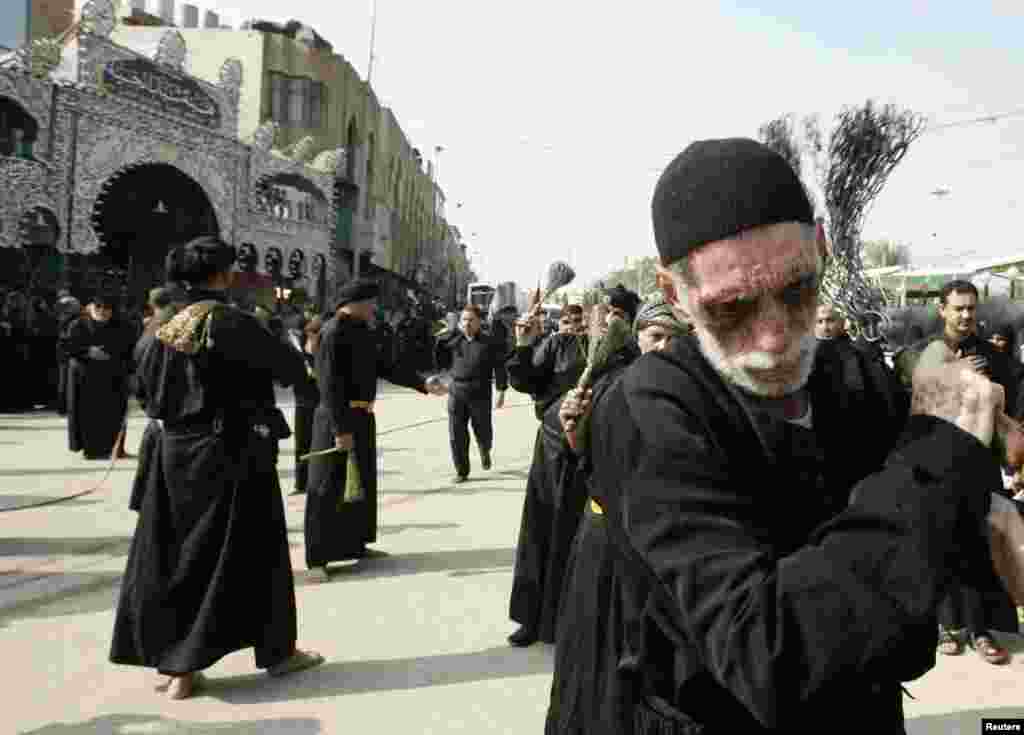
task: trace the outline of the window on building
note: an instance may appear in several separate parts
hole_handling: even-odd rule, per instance
[[[286,101],[287,97],[286,79],[283,75],[272,73],[270,74],[271,92],[271,119],[281,125],[287,124],[287,105]]]
[[[326,86],[322,83],[306,78],[289,76],[274,72],[269,72],[271,99],[270,118],[282,126],[310,128],[321,128],[325,123]]]
[[[309,108],[307,117],[309,121],[308,127],[317,128],[324,126],[325,122],[326,86],[321,82],[312,82],[310,86]]]
[[[288,121],[291,125],[298,126],[304,126],[308,92],[309,80],[300,78],[289,78],[288,83],[289,90],[288,101]]]

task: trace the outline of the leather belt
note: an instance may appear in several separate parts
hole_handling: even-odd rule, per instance
[[[350,401],[349,406],[354,409],[362,409],[370,413],[374,413],[374,401]]]

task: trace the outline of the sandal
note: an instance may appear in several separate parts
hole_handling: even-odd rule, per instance
[[[297,649],[293,654],[282,662],[271,667],[267,670],[270,676],[277,677],[318,666],[325,661],[324,657],[314,652],[308,652]]]
[[[940,627],[938,647],[938,652],[944,655],[950,656],[963,654],[964,646],[963,642],[957,633]]]
[[[999,647],[989,635],[979,635],[974,639],[973,646],[976,652],[987,662],[991,664],[998,665],[1007,663],[1010,658],[1009,652],[1005,648]]]

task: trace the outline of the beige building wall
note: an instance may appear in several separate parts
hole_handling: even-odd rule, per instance
[[[264,48],[262,34],[258,32],[211,29],[178,29],[185,41],[188,51],[187,69],[193,76],[217,84],[221,67],[227,58],[237,58],[242,64],[242,84],[239,107],[239,138],[248,142],[261,122],[261,113],[263,77],[262,69]]]

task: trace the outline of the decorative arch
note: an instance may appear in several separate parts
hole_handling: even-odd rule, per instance
[[[179,72],[184,72],[188,54],[187,45],[184,38],[178,30],[168,30],[160,37],[154,57],[155,62]]]
[[[49,144],[49,130],[51,114],[49,85],[24,74],[0,74],[0,101],[9,114],[17,117],[32,130],[30,139],[33,145],[33,155],[37,158],[47,155]]]
[[[233,184],[221,166],[216,165],[210,156],[218,155],[216,151],[207,156],[193,149],[167,146],[160,141],[146,137],[130,137],[128,133],[110,136],[108,127],[106,137],[100,137],[100,131],[88,131],[94,146],[85,152],[76,179],[72,239],[76,251],[87,253],[97,252],[101,245],[101,240],[92,223],[92,216],[98,199],[109,181],[135,167],[150,164],[168,164],[194,181],[211,203],[222,239],[230,243],[235,220]]]

